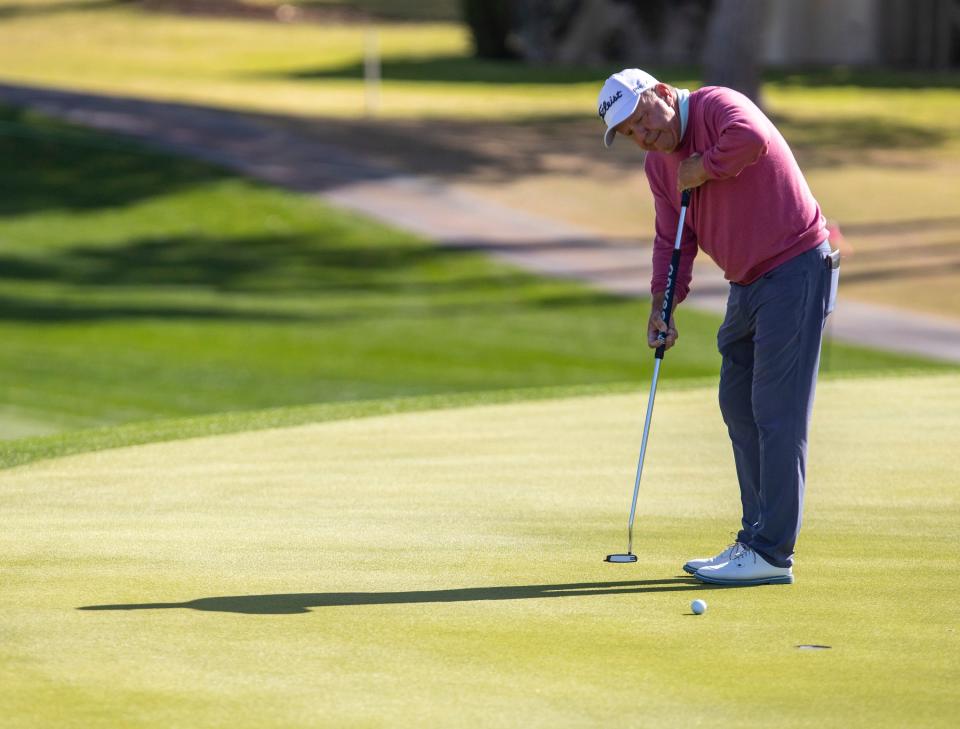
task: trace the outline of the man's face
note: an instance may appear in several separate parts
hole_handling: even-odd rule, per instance
[[[672,88],[664,84],[659,84],[642,94],[636,109],[631,116],[616,126],[617,133],[628,137],[645,151],[672,152],[680,143],[680,123],[675,104],[676,99]]]

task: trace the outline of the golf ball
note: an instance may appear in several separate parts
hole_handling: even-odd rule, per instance
[[[691,602],[691,609],[694,614],[699,615],[704,613],[707,609],[707,605],[705,601],[698,599]]]

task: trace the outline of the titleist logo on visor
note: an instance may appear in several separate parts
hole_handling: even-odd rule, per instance
[[[606,113],[614,104],[618,100],[622,97],[623,92],[620,89],[617,93],[610,97],[600,104],[598,111],[600,118],[604,118]]]

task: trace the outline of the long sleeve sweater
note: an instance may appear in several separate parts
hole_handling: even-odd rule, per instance
[[[677,275],[675,298],[677,304],[687,296],[692,278],[692,266],[699,247],[717,263],[729,281],[743,285],[751,283],[785,261],[818,245],[827,238],[824,218],[787,143],[771,121],[746,96],[724,87],[705,87],[690,94],[686,126],[680,145],[671,153],[648,152],[644,169],[655,201],[656,222],[651,290],[654,294],[664,291],[679,218],[680,194],[675,190],[679,164],[694,153],[701,153],[709,181],[694,190],[681,237],[681,262]]]

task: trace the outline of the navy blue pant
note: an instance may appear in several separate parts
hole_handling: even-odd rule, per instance
[[[830,268],[825,259],[830,247],[826,244],[796,256],[747,286],[731,283],[725,319],[718,333],[718,345],[722,358],[719,394],[720,408],[732,442],[743,507],[742,524],[737,540],[753,548],[770,563],[779,567],[790,567],[801,523],[807,450],[807,431],[812,410],[822,336],[830,290]]]

